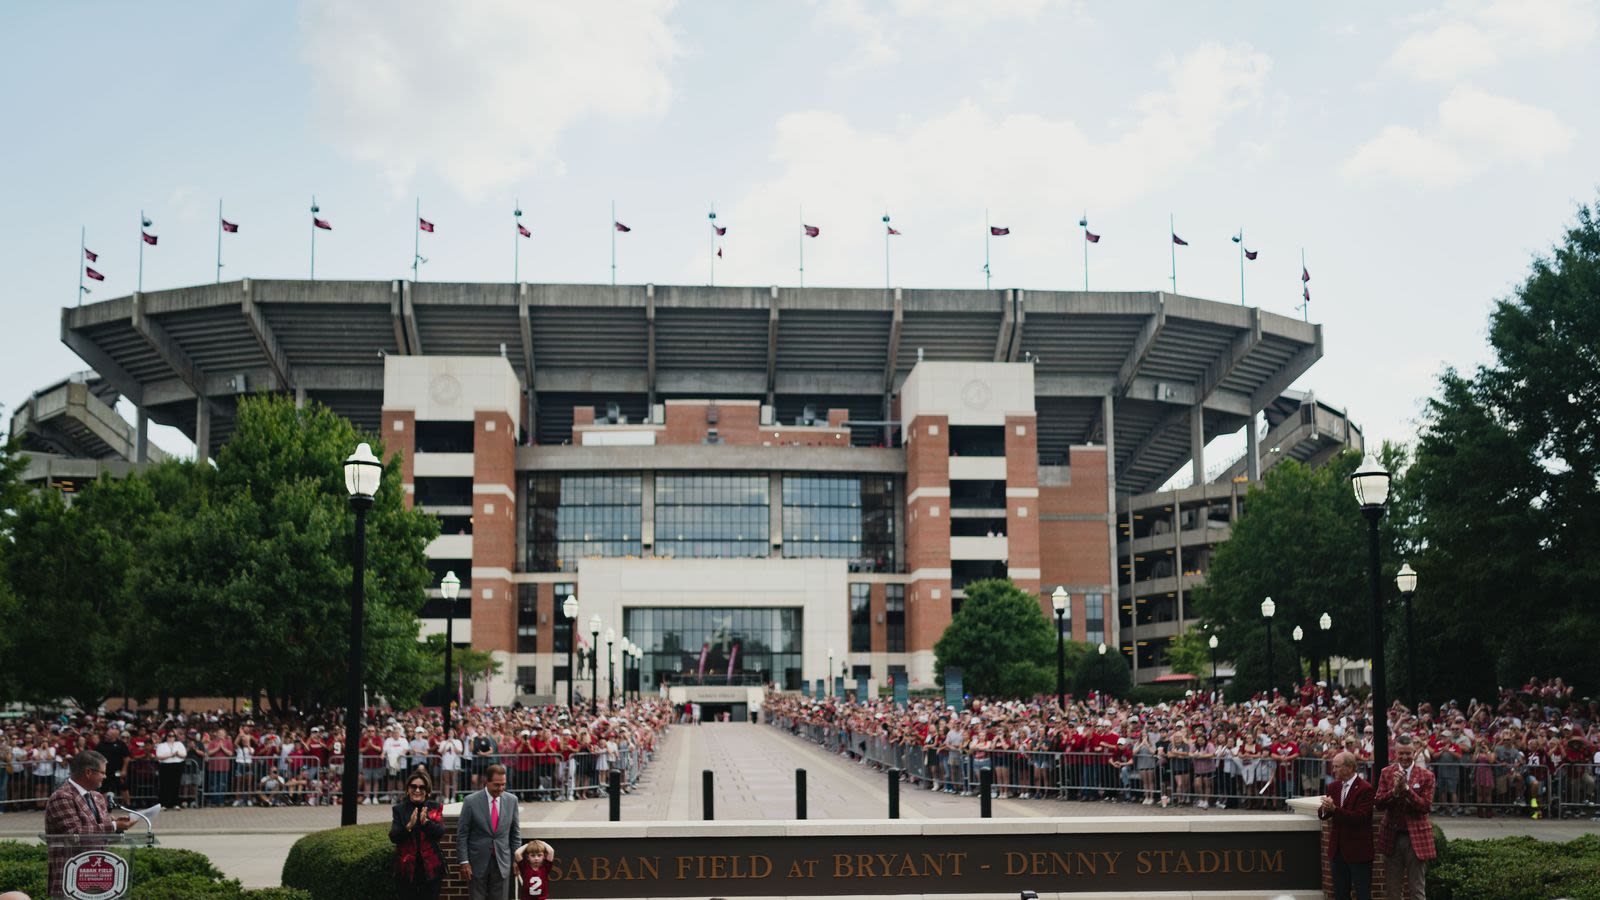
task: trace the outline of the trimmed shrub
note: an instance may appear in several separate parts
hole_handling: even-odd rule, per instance
[[[305,891],[296,888],[277,887],[249,890],[244,892],[243,897],[247,900],[313,900],[312,895]]]
[[[174,848],[155,847],[136,850],[133,855],[132,877],[135,885],[151,882],[164,877],[190,875],[212,882],[225,880],[225,874],[213,865],[207,856],[195,851]]]
[[[266,900],[310,900],[298,892],[287,894],[261,894],[245,891],[236,880],[226,879],[207,857],[194,851],[157,847],[138,850],[133,856],[131,900],[241,900],[260,897]],[[44,846],[17,842],[0,842],[0,891],[19,890],[36,897],[45,897],[48,878],[47,852]]]
[[[135,876],[128,900],[240,900],[245,893],[237,880],[216,881],[194,872],[178,872],[147,879],[141,879]]]
[[[303,890],[314,900],[388,900],[394,896],[393,860],[394,848],[388,837],[388,824],[373,824],[332,829],[308,834],[293,845],[285,862],[281,880],[284,886]]]
[[[0,892],[9,891],[21,891],[31,897],[45,897],[47,893],[47,869],[42,846],[38,861],[28,861],[16,859],[0,859]]]
[[[46,848],[41,844],[12,841],[0,841],[0,863],[13,862],[37,862],[43,864],[46,860]]]
[[[1565,843],[1541,841],[1527,835],[1489,840],[1452,840],[1446,851],[1430,866],[1428,876],[1429,896],[1442,900],[1543,900],[1560,897],[1569,900],[1600,900],[1600,835],[1586,835]]]

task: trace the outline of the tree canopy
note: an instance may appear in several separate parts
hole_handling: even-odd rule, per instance
[[[936,676],[942,685],[944,668],[953,665],[962,668],[965,689],[975,696],[1000,697],[1026,697],[1053,692],[1055,683],[1055,640],[1052,623],[1043,616],[1039,599],[1017,588],[1007,579],[991,579],[968,583],[965,588],[966,597],[934,648]]]

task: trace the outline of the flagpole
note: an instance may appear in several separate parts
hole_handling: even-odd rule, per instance
[[[710,262],[710,277],[709,286],[715,287],[716,241],[717,236],[716,227],[716,215],[713,202],[710,207],[708,217],[713,230],[711,236],[711,250],[709,258]]]
[[[805,226],[802,206],[799,211],[800,224],[802,224],[802,231],[799,236],[798,240],[799,254],[799,287],[803,289],[804,285],[804,248]]]
[[[80,226],[80,252],[78,256],[78,282],[77,305],[81,306],[82,297],[85,291],[84,284],[84,271],[86,264],[86,230],[85,226]]]
[[[315,195],[313,195],[310,211],[312,215],[312,224],[310,238],[310,280],[314,281],[315,277],[315,258],[316,222],[316,216],[320,209],[316,200]]]
[[[420,218],[420,199],[419,195],[416,199],[414,230],[414,246],[413,271],[413,284],[416,284],[418,279],[418,269],[420,258],[420,235],[421,231]]]
[[[220,284],[221,270],[223,266],[221,259],[222,233],[223,200],[219,197],[219,206],[217,228],[217,251],[216,274],[216,283]]]
[[[990,252],[991,230],[989,212],[987,208],[985,210],[985,226],[984,230],[985,244],[985,261],[984,265],[985,281],[985,289],[989,290],[991,281]]]
[[[1083,267],[1084,275],[1084,288],[1085,292],[1089,292],[1088,250],[1089,242],[1087,236],[1087,225],[1086,208],[1080,219],[1079,225],[1084,229],[1083,253],[1084,259]]]
[[[889,230],[891,218],[886,211],[882,218],[882,220],[885,225],[885,267],[886,291],[891,290],[892,286],[890,259],[890,237]]]
[[[142,294],[143,249],[144,243],[144,230],[146,220],[143,210],[141,209],[140,217],[141,223],[140,231],[137,291]]]
[[[1238,240],[1240,251],[1239,259],[1240,269],[1240,302],[1241,306],[1245,305],[1245,250],[1243,240],[1243,231],[1241,226],[1239,231]]]
[[[1309,322],[1309,302],[1310,302],[1307,279],[1302,278],[1303,294],[1303,302],[1301,306],[1303,314],[1303,321]],[[1301,248],[1302,268],[1303,275],[1307,272],[1304,247]]]
[[[1171,279],[1173,287],[1173,293],[1177,294],[1176,280],[1175,247],[1176,247],[1175,218],[1169,212],[1169,244],[1171,253],[1172,261],[1171,269],[1172,273]]]
[[[516,228],[513,235],[514,253],[514,276],[513,283],[520,283],[520,218],[522,214],[520,207],[520,200],[518,199],[514,208],[514,219]]]
[[[615,212],[615,203],[613,199],[611,206],[611,216],[612,220],[611,233],[611,283],[613,287],[616,285],[616,245],[617,222]]]

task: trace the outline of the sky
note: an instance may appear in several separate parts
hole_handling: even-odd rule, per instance
[[[1089,3],[1048,0],[692,0],[326,0],[264,4],[78,2],[7,4],[0,12],[0,71],[4,71],[1,212],[10,228],[0,247],[0,400],[7,408],[86,365],[59,342],[60,309],[77,301],[80,228],[104,276],[87,301],[125,296],[136,288],[141,210],[160,244],[145,248],[143,282],[150,291],[216,280],[218,202],[240,232],[224,236],[222,278],[304,278],[309,270],[311,197],[334,228],[316,239],[318,279],[390,279],[410,276],[416,203],[437,231],[421,236],[422,280],[510,281],[518,245],[522,281],[605,283],[611,279],[612,209],[633,231],[616,237],[618,283],[703,284],[713,276],[710,209],[727,228],[716,284],[796,284],[801,221],[822,230],[804,246],[807,286],[884,284],[884,214],[893,216],[890,280],[907,288],[982,288],[985,221],[1012,231],[990,242],[994,288],[1081,289],[1085,279],[1081,215],[1103,239],[1090,249],[1087,278],[1092,290],[1172,290],[1170,219],[1189,246],[1176,248],[1177,291],[1211,300],[1240,301],[1239,230],[1258,259],[1245,264],[1244,302],[1300,317],[1302,251],[1311,277],[1309,318],[1324,325],[1325,355],[1295,386],[1347,411],[1375,443],[1412,440],[1439,372],[1488,363],[1487,315],[1600,191],[1600,52],[1598,0],[1468,0],[1439,3]],[[153,429],[163,448],[193,453],[176,431]],[[519,204],[533,238],[517,242],[511,212]]]

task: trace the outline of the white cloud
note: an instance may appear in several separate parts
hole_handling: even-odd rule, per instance
[[[559,166],[559,138],[567,128],[590,117],[653,117],[663,114],[672,96],[666,68],[677,53],[677,42],[666,20],[674,0],[589,0],[581,5],[554,0],[464,0],[445,4],[424,0],[317,0],[302,7],[303,54],[312,68],[321,127],[353,158],[376,165],[398,191],[420,171],[432,171],[469,196],[512,183],[539,166]]]
[[[1389,59],[1390,66],[1426,81],[1451,81],[1464,74],[1494,64],[1506,58],[1553,53],[1580,46],[1594,37],[1600,18],[1593,0],[1494,0],[1490,3],[1466,8],[1455,5],[1437,9],[1414,20],[1427,26],[1404,38]]]
[[[1067,7],[1075,5],[1071,0],[937,0],[895,0],[887,4],[870,0],[813,0],[818,24],[852,33],[859,44],[852,56],[851,70],[891,63],[900,59],[899,47],[908,41],[906,29],[925,22],[947,29],[968,31],[994,23],[1028,20],[1053,7]]]
[[[1436,122],[1423,131],[1393,124],[1359,147],[1341,168],[1344,176],[1356,180],[1392,179],[1434,186],[1455,185],[1499,163],[1533,164],[1570,148],[1575,137],[1572,129],[1562,123],[1553,112],[1474,89],[1464,88],[1452,92],[1440,105]]]

